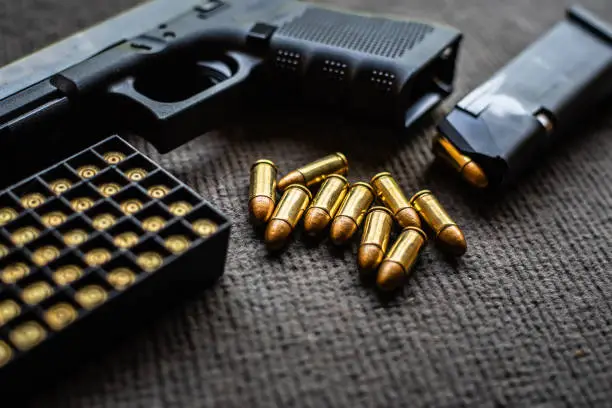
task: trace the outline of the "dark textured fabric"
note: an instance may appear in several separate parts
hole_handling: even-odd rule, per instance
[[[430,128],[400,140],[379,129],[336,121],[332,123],[307,115],[271,115],[203,137],[163,157],[137,140],[137,144],[235,220],[225,277],[215,286],[128,335],[118,346],[81,366],[46,393],[33,395],[32,404],[41,407],[193,407],[308,406],[515,407],[612,406],[612,284],[610,243],[612,222],[612,123],[610,109],[598,108],[591,121],[578,124],[575,137],[560,146],[517,186],[495,200],[471,193],[444,172],[431,167]],[[406,190],[432,189],[463,228],[469,241],[469,253],[458,261],[448,260],[432,247],[428,248],[404,293],[391,300],[381,299],[357,281],[355,247],[343,250],[298,239],[280,256],[267,256],[260,237],[247,223],[246,208],[249,164],[262,157],[274,159],[283,171],[338,149],[348,154],[352,180],[365,179],[382,169],[392,171]],[[446,107],[489,76],[562,17],[568,0],[411,0],[329,0],[336,5],[399,14],[449,23],[465,32],[456,91]],[[134,0],[4,0],[0,2],[0,63],[6,63],[133,4]],[[612,22],[610,0],[584,0],[584,4]]]

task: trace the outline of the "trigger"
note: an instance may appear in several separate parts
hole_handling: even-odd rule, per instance
[[[231,68],[228,65],[221,61],[202,61],[197,63],[198,70],[201,75],[209,79],[215,85],[228,79],[233,75]]]

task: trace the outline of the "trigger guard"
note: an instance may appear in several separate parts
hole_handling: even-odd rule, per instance
[[[174,149],[196,137],[224,124],[235,115],[244,99],[244,92],[251,74],[255,67],[260,64],[262,60],[238,53],[228,53],[227,57],[231,59],[237,68],[232,73],[230,65],[217,61],[206,64],[197,64],[206,72],[214,74],[214,85],[181,101],[164,102],[155,100],[138,91],[135,77],[129,77],[109,87],[108,92],[111,98],[119,98],[118,120],[127,129],[143,136],[154,145],[159,152],[164,153]]]

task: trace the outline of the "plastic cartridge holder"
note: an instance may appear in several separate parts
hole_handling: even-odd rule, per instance
[[[113,136],[5,190],[0,192],[0,389],[4,390],[10,385],[31,384],[31,378],[47,376],[79,356],[81,352],[96,353],[96,344],[107,342],[109,338],[155,311],[162,309],[192,288],[209,286],[223,273],[230,230],[230,221],[192,190],[117,136]]]

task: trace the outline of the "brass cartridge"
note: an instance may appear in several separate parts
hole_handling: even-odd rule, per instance
[[[3,226],[17,218],[18,214],[13,208],[7,207],[5,208],[0,209],[0,226]]]
[[[488,179],[483,169],[469,157],[464,155],[457,149],[445,138],[441,136],[437,136],[434,140],[432,150],[435,156],[437,157],[456,171],[471,185],[478,188],[486,188],[488,185]]]
[[[32,255],[32,260],[36,265],[41,266],[47,265],[47,264],[56,259],[60,256],[60,250],[52,245],[45,245],[35,250]]]
[[[112,256],[110,252],[106,249],[102,248],[96,248],[98,249],[93,249],[86,253],[84,259],[86,263],[90,266],[99,266],[104,264],[110,260]]]
[[[45,196],[39,193],[32,193],[24,196],[20,199],[21,205],[26,209],[33,209],[38,207],[43,204],[46,200]]]
[[[47,323],[53,330],[58,331],[62,329],[70,324],[76,320],[78,314],[74,307],[67,303],[58,303],[45,311],[44,318]]]
[[[371,179],[371,183],[378,197],[393,213],[400,226],[404,228],[411,226],[420,228],[421,223],[417,213],[410,203],[395,179],[387,171],[376,175]]]
[[[60,211],[53,211],[42,216],[41,218],[42,222],[46,227],[50,228],[57,227],[63,223],[64,223],[67,218],[65,214]]]
[[[53,272],[52,277],[55,283],[61,286],[64,286],[76,281],[81,278],[83,274],[83,270],[79,267],[75,265],[66,265],[59,268]]]
[[[304,228],[306,232],[311,235],[315,235],[321,232],[327,227],[338,211],[349,189],[349,182],[344,176],[333,174],[326,178],[305,215],[304,222]]]
[[[49,185],[49,186],[54,193],[56,195],[60,195],[67,191],[72,187],[72,183],[70,180],[66,179],[59,179],[52,181]]]
[[[386,291],[394,290],[403,285],[406,279],[417,260],[419,255],[427,240],[426,234],[420,229],[416,227],[407,227],[402,232],[383,261],[379,269],[377,279],[377,285],[381,290]]]
[[[250,177],[249,202],[248,207],[251,221],[255,224],[263,224],[269,221],[274,211],[276,200],[276,182],[278,169],[272,161],[268,160],[257,160],[251,168]]]
[[[123,290],[132,285],[136,280],[136,274],[129,269],[124,267],[120,267],[110,272],[107,276],[107,281],[114,287],[119,290]]]
[[[414,195],[411,199],[412,204],[426,223],[432,229],[435,234],[436,243],[445,251],[456,256],[461,256],[467,251],[467,244],[464,235],[458,226],[450,217],[434,195],[428,190],[423,190]]]
[[[89,285],[77,291],[75,295],[75,299],[80,305],[86,309],[92,309],[98,306],[106,301],[108,297],[108,294],[105,289],[97,285]]]
[[[125,154],[121,153],[122,152],[110,151],[112,152],[108,152],[103,155],[103,158],[107,163],[112,165],[117,164],[124,160],[126,158]]]
[[[77,246],[83,243],[88,239],[88,235],[86,231],[77,229],[66,232],[63,236],[63,239],[65,244],[69,246]]]
[[[350,189],[343,202],[334,219],[330,230],[330,234],[332,242],[337,245],[343,244],[353,237],[356,232],[363,221],[368,210],[374,199],[374,191],[368,183],[362,182],[358,182],[351,185]]]
[[[393,213],[388,208],[380,206],[374,206],[367,212],[362,238],[358,253],[358,264],[363,274],[368,274],[377,270],[385,255],[387,250],[394,221]]]
[[[9,337],[14,346],[21,351],[25,351],[30,349],[43,341],[46,337],[46,330],[37,322],[30,321],[20,325],[10,332]]]
[[[292,171],[283,177],[278,183],[278,190],[283,191],[289,186],[293,184],[301,184],[306,186],[310,186],[320,182],[329,175],[334,174],[346,175],[348,171],[348,162],[345,156],[341,153],[337,152],[310,163],[296,170]]]
[[[308,189],[302,185],[294,184],[286,188],[284,193],[273,214],[265,232],[265,239],[266,245],[269,250],[279,250],[285,245],[289,237],[300,220],[309,204],[313,196]]]

